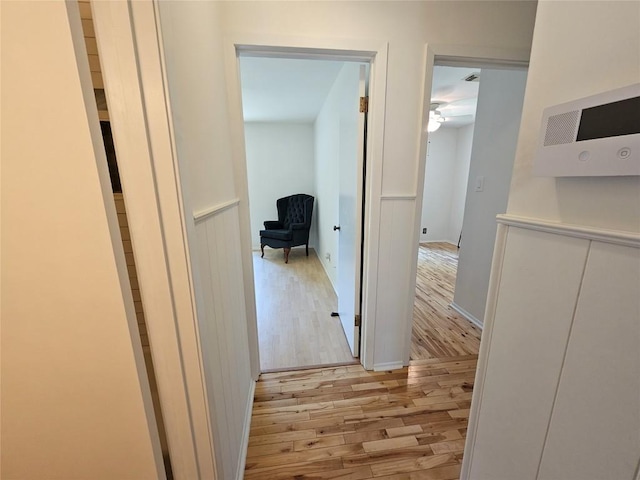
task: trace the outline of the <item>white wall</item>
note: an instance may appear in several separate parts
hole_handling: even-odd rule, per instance
[[[8,479],[131,478],[148,479],[165,478],[131,293],[110,184],[77,5],[63,2],[4,2],[0,5],[2,41],[2,289],[1,293],[2,365],[2,463],[0,477]]]
[[[483,324],[484,314],[496,232],[495,216],[506,211],[508,195],[521,115],[527,72],[522,70],[502,70],[483,68],[479,91],[476,117],[462,230],[462,237],[453,304],[465,312],[477,323]],[[482,192],[476,190],[476,179],[484,177]]]
[[[411,274],[415,266],[415,252],[414,222],[416,209],[415,194],[422,185],[416,184],[421,111],[420,100],[424,86],[424,44],[451,45],[463,49],[467,46],[504,49],[520,49],[526,53],[530,47],[535,7],[535,2],[497,2],[299,2],[223,2],[225,32],[251,42],[282,42],[283,38],[328,39],[335,45],[342,39],[367,40],[374,41],[388,53],[384,127],[384,137],[377,140],[384,144],[382,165],[374,165],[374,171],[382,171],[380,182],[381,193],[369,199],[381,216],[379,222],[371,226],[370,245],[379,246],[376,264],[367,269],[372,278],[367,278],[366,285],[375,287],[375,291],[368,291],[370,300],[365,313],[378,319],[373,336],[373,363],[382,366],[403,363],[409,358],[407,345],[412,322],[413,296]],[[240,112],[231,112],[237,117]]]
[[[245,127],[245,138],[252,238],[253,249],[260,249],[259,231],[264,229],[263,222],[267,220],[277,220],[276,199],[298,193],[304,193],[315,196],[315,183],[316,169],[314,159],[314,124],[271,122],[246,122]],[[316,247],[317,243],[316,210],[318,199],[314,203],[314,218],[310,238],[310,246]]]
[[[640,353],[638,349],[640,307],[637,296],[640,273],[640,178],[535,178],[531,172],[543,108],[637,82],[640,77],[640,5],[636,2],[539,2],[527,87],[507,213],[497,241],[490,296],[472,407],[462,478],[487,479],[499,478],[593,480],[604,478],[637,479],[640,447]],[[607,35],[592,35],[595,30]]]
[[[349,114],[357,95],[357,89],[354,96],[354,87],[357,88],[358,68],[357,64],[345,63],[337,76],[335,81],[328,94],[315,122],[315,161],[316,189],[319,200],[317,207],[318,243],[318,255],[335,290],[337,289],[338,271],[339,232],[333,230],[333,226],[340,224],[339,211],[340,203],[340,165],[356,166],[354,151],[356,149],[353,125],[346,125],[344,120],[354,116]]]
[[[173,125],[184,200],[186,224],[195,292],[204,377],[207,388],[208,409],[211,421],[210,427],[215,447],[217,478],[226,479],[239,478],[242,474],[252,402],[253,382],[250,361],[254,364],[249,347],[250,329],[255,326],[255,304],[246,297],[253,295],[250,242],[244,243],[245,231],[240,219],[249,221],[247,205],[239,201],[246,193],[239,191],[236,182],[237,174],[231,156],[229,122],[223,61],[220,7],[216,2],[160,2],[159,6]],[[194,220],[194,212],[210,212]]]
[[[471,142],[473,134],[473,125],[459,128],[442,128],[430,134],[425,176],[422,209],[421,229],[427,227],[427,234],[420,234],[420,242],[446,242],[457,244],[462,224],[471,152]]]
[[[451,193],[451,213],[448,237],[450,242],[457,244],[462,230],[463,220],[469,173],[474,129],[474,124],[457,128],[456,158],[455,163],[453,185]]]
[[[450,241],[449,234],[451,218],[451,207],[454,178],[454,173],[456,169],[456,157],[457,129],[449,128],[441,128],[429,135],[429,140],[425,174],[421,228],[427,228],[427,235],[421,233],[421,241],[439,242]]]

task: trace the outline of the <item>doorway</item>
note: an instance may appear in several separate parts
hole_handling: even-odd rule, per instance
[[[506,211],[506,207],[526,81],[526,69],[509,65],[483,65],[479,62],[441,64],[435,59],[429,108],[429,132],[424,180],[423,211],[420,220],[420,243],[418,247],[416,285],[410,359],[415,360],[471,356],[478,355],[496,229],[495,216]]]
[[[359,313],[359,305],[362,223],[362,196],[363,148],[357,149],[358,140],[363,143],[364,121],[360,127],[363,135],[358,135],[359,99],[360,72],[360,63],[314,58],[289,58],[242,55],[239,60],[243,115],[254,277],[261,372],[341,364],[357,363],[358,348],[353,325],[349,328],[348,318]],[[270,242],[267,236],[271,234],[263,222],[280,222],[286,214],[277,210],[278,199],[290,199],[298,193],[312,197],[307,242],[296,242],[286,254],[281,241]],[[358,260],[345,246],[345,236],[357,250]],[[344,272],[355,269],[350,284],[344,285]],[[344,306],[345,297],[354,303],[350,313]],[[282,226],[268,225],[278,235]],[[264,245],[260,232],[265,231]]]
[[[411,360],[451,357],[459,355],[478,354],[480,331],[452,308],[458,264],[458,253],[462,240],[462,228],[478,95],[482,69],[464,67],[434,66],[428,128],[429,134],[423,191],[420,240],[417,260],[416,293],[413,309]]]

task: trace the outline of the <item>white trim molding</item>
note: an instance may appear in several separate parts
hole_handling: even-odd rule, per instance
[[[404,368],[404,364],[401,362],[390,362],[386,363],[376,364],[373,367],[373,371],[390,371]]]
[[[196,223],[201,221],[209,217],[220,213],[224,211],[239,205],[240,201],[239,197],[207,208],[197,211],[193,211],[193,218]]]
[[[478,425],[478,418],[482,401],[490,348],[493,331],[493,324],[498,303],[499,287],[501,279],[509,226],[498,223],[488,290],[484,321],[474,384],[473,394],[468,422],[467,435],[465,443],[460,480],[467,480],[473,457]]]
[[[364,220],[365,228],[362,260],[364,269],[362,291],[361,361],[366,369],[374,368],[375,348],[376,303],[378,278],[377,264],[380,239],[380,217],[386,100],[387,67],[389,44],[386,39],[324,38],[230,32],[225,38],[225,59],[230,118],[237,191],[241,201],[239,207],[243,244],[249,252],[251,244],[248,216],[248,191],[244,139],[244,126],[238,62],[239,56],[315,58],[371,62],[369,93],[370,107],[367,130],[367,176],[364,190],[365,202]],[[257,359],[257,321],[250,320],[250,346],[253,356]],[[252,276],[247,274],[245,287],[248,297],[252,296],[254,290]],[[246,272],[252,272],[252,261],[249,254],[243,257]],[[252,368],[255,378],[259,373],[259,362],[253,360]],[[247,310],[255,309],[255,305],[249,297]]]
[[[388,194],[390,195],[383,194],[380,198],[384,201],[392,200],[407,201],[412,201],[416,199],[416,195],[408,194]]]
[[[256,384],[256,381],[251,381],[250,389],[248,395],[249,401],[248,399],[244,420],[244,430],[242,436],[240,455],[238,460],[237,475],[237,480],[242,480],[244,477],[248,448],[250,433],[251,420],[253,407]]]
[[[629,232],[603,229],[585,226],[550,222],[543,220],[506,214],[497,216],[497,222],[500,224],[532,230],[590,240],[632,247],[636,248],[640,248],[640,233]]]
[[[478,319],[470,313],[463,308],[458,305],[454,301],[449,306],[481,330],[483,329],[483,323]]]

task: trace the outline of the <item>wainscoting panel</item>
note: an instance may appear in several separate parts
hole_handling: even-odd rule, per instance
[[[552,416],[538,479],[633,479],[640,455],[640,249],[596,242],[592,242]]]
[[[476,381],[476,387],[483,396],[472,400],[480,403],[475,439],[471,440],[471,469],[467,478],[492,480],[503,479],[535,479],[553,401],[588,248],[589,241],[533,231],[509,228],[507,237],[495,316],[491,326],[487,323],[481,342],[490,341],[485,381]]]
[[[212,424],[217,426],[212,433],[216,447],[216,460],[219,477],[227,479],[241,478],[246,446],[245,431],[251,416],[252,382],[249,364],[245,303],[242,278],[242,267],[239,250],[235,247],[240,244],[240,235],[237,202],[196,217],[196,232],[198,247],[196,266],[201,288],[199,293],[204,312],[199,312],[199,325],[206,382],[210,398],[210,413],[213,418]]]
[[[486,322],[483,334],[461,479],[580,480],[610,478],[630,480],[637,476],[640,457],[640,307],[640,235],[499,215],[499,239],[494,256],[502,257],[502,262],[494,262],[492,275],[497,285],[490,288]]]
[[[411,319],[413,302],[404,305],[397,299],[405,297],[410,288],[410,274],[412,267],[415,268],[415,257],[407,258],[406,252],[415,250],[414,238],[406,233],[406,225],[413,224],[415,212],[415,196],[391,196],[381,198],[381,225],[386,226],[380,230],[376,306],[375,354],[373,369],[378,370],[385,370],[402,367],[407,339],[411,332],[412,323]],[[403,309],[399,310],[398,305],[403,305]]]

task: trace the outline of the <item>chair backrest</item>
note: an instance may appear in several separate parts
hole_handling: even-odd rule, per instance
[[[289,228],[290,224],[295,223],[303,223],[310,226],[313,207],[314,197],[306,194],[297,194],[282,198],[277,201],[278,216],[285,229]]]

